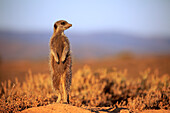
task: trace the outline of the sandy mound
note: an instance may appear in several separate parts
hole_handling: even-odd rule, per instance
[[[38,107],[35,107],[27,109],[22,111],[21,113],[91,113],[90,111],[79,107],[74,106],[67,104],[52,104],[50,105]]]

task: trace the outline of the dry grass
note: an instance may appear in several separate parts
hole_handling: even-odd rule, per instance
[[[72,84],[71,89],[70,96],[70,104],[77,106],[88,106],[90,107],[95,106],[99,107],[108,106],[118,106],[116,107],[125,106],[134,112],[134,110],[157,109],[170,109],[170,75],[164,75],[160,76],[158,70],[156,70],[152,73],[150,69],[145,70],[147,71],[142,72],[140,77],[137,77],[131,80],[127,78],[127,70],[119,71],[115,68],[109,69],[99,69],[93,72],[90,67],[84,66],[83,68],[78,70],[73,76]],[[57,97],[53,91],[51,86],[51,82],[50,75],[46,74],[33,75],[30,70],[27,76],[26,75],[26,80],[22,83],[18,82],[18,80],[16,77],[14,84],[10,80],[1,83],[0,92],[0,111],[2,112],[6,111],[7,112],[14,112],[21,111],[28,108],[32,107],[48,105],[56,102]]]

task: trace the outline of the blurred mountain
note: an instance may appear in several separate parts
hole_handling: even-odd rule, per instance
[[[141,55],[146,54],[162,55],[163,54],[170,54],[170,37],[164,37],[158,36],[149,38],[125,33],[111,32],[107,32],[85,33],[71,33],[67,31],[65,34],[68,36],[71,43],[72,53],[73,53],[73,57],[81,59],[84,58],[92,58],[101,57],[119,54],[121,52],[127,52],[127,51],[132,53]],[[41,59],[48,58],[49,50],[49,41],[52,34],[51,32],[42,32],[28,33],[10,32],[0,31],[0,54],[1,58],[5,60],[12,59]]]

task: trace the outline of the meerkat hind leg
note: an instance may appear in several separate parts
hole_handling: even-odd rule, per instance
[[[66,82],[64,78],[65,78],[66,75],[65,72],[61,78],[62,87],[63,91],[63,96],[62,94],[63,99],[63,103],[67,103],[67,96],[65,84]]]

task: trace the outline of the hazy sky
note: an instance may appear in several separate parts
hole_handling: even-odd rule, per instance
[[[53,23],[57,20],[64,19],[73,24],[72,30],[77,32],[80,31],[84,32],[93,31],[109,30],[116,31],[122,31],[141,34],[146,35],[166,35],[170,36],[170,0],[86,0],[84,1],[78,0],[23,0],[0,0],[0,29],[3,30],[27,31],[39,31],[43,30],[52,31],[53,27]]]

